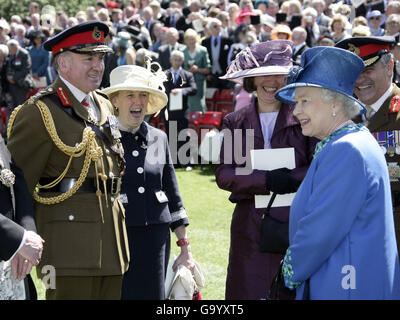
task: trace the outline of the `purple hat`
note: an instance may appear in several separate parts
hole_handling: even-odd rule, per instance
[[[230,80],[240,84],[242,83],[242,79],[246,77],[250,77],[272,75],[286,75],[292,66],[293,42],[286,40],[274,40],[260,43],[242,50],[231,63],[225,75],[219,79]]]

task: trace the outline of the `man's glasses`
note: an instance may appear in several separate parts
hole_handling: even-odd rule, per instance
[[[380,20],[380,16],[375,16],[377,17],[372,17],[368,20]]]

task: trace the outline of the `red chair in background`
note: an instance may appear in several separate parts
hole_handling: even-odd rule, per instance
[[[215,105],[215,110],[221,112],[222,114],[222,118],[226,117],[225,116],[233,111],[234,103],[234,89],[223,89],[218,96],[218,98]]]
[[[216,101],[217,105],[219,103],[233,103],[234,99],[234,89],[223,89],[221,91],[217,97]]]
[[[148,123],[153,126],[153,127],[158,128],[159,123],[161,120],[159,115],[155,116],[153,116],[149,119]]]
[[[198,128],[200,123],[200,119],[202,118],[202,112],[200,111],[196,111],[194,112],[190,112],[189,118],[189,122],[188,127],[195,130],[197,132],[198,132]]]
[[[0,110],[0,134],[4,136],[6,132],[6,124],[8,115],[8,111],[7,107],[1,107]]]
[[[219,94],[219,90],[216,88],[207,88],[206,91],[206,105],[207,111],[214,111],[216,106],[216,102],[218,99]]]
[[[27,93],[26,98],[27,100],[31,97],[33,96],[40,91],[41,91],[45,88],[37,88],[32,90]]]
[[[214,112],[207,112],[203,115],[199,121],[198,129],[198,133],[201,135],[199,140],[199,144],[204,138],[205,134],[209,131],[213,129],[220,130],[220,129],[222,125],[222,113],[217,111],[212,111]]]

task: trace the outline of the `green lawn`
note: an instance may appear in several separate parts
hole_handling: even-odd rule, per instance
[[[211,167],[204,167],[203,169],[197,168],[191,172],[187,172],[182,169],[177,169],[177,176],[181,194],[185,207],[190,219],[190,225],[188,228],[188,236],[191,242],[192,251],[194,258],[200,265],[205,276],[206,284],[202,291],[203,299],[213,299],[217,300],[224,299],[226,271],[228,258],[229,246],[229,230],[231,217],[234,206],[228,200],[229,193],[218,188],[215,182],[214,169]],[[36,279],[36,272],[33,270],[32,274],[37,287],[40,299],[44,299],[44,288],[41,282]],[[172,246],[171,254],[179,254],[179,248],[175,245],[176,239],[175,235],[172,235],[171,248]]]

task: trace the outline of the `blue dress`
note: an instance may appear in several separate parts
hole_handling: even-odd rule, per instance
[[[40,77],[42,77],[46,76],[47,81],[48,85],[50,83],[48,74],[47,69],[49,65],[50,56],[48,51],[44,49],[43,44],[39,49],[34,46],[29,47],[28,50],[29,53],[32,61],[32,74],[36,74]]]
[[[297,288],[296,299],[302,299],[306,282],[309,278],[309,299],[400,299],[400,280],[398,255],[395,236],[389,177],[386,162],[377,142],[366,128],[361,125],[350,125],[338,130],[318,144],[312,163],[294,199],[290,212],[289,234],[290,244],[284,259],[283,270],[286,286],[290,288]]]

